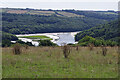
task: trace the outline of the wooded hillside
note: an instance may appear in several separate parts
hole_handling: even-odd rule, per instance
[[[64,32],[79,31],[86,30],[98,25],[103,24],[104,24],[109,21],[116,19],[118,15],[117,16],[117,12],[111,12],[105,11],[107,12],[91,11],[86,11],[68,10],[40,10],[22,9],[11,9],[7,8],[9,9],[3,9],[3,15],[2,19],[3,23],[3,28],[2,28],[4,32],[6,32],[14,34],[19,34],[36,33],[54,32]],[[32,14],[32,12],[36,12],[40,14]],[[52,14],[50,15],[45,15],[47,14]]]

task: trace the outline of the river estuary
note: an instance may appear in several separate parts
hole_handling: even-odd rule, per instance
[[[74,40],[75,35],[79,32],[61,32],[59,33],[46,33],[32,34],[28,34],[16,35],[17,37],[22,36],[33,36],[40,35],[44,35],[53,39],[54,40],[50,40],[54,43],[55,43],[60,46],[64,43],[67,44],[71,43],[74,44],[78,42],[75,42],[75,38]],[[31,39],[25,38],[18,38],[21,40],[25,42],[32,42],[33,45],[38,46],[39,44],[40,43]]]

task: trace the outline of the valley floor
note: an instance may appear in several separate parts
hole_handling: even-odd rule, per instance
[[[87,47],[79,47],[78,51],[77,49],[76,51],[76,47],[71,47],[71,52],[68,58],[64,58],[63,51],[62,47],[29,47],[28,49],[22,48],[22,53],[19,55],[14,55],[11,47],[7,47],[9,48],[2,48],[2,67],[3,71],[2,74],[3,78],[114,78],[118,77],[118,47],[107,47],[107,55],[105,56],[102,55],[102,49],[99,47],[94,47],[93,50],[91,50]]]

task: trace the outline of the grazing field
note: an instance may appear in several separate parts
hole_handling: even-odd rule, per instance
[[[46,36],[19,36],[19,38],[23,38],[36,39],[41,39],[48,40],[52,40],[52,39]]]
[[[19,14],[23,14],[27,13],[27,10],[10,10],[6,12],[9,13],[14,13]]]
[[[34,14],[41,15],[50,16],[56,13],[53,11],[32,11],[32,10],[27,13],[29,14],[36,15]]]
[[[79,15],[72,13],[60,11],[56,12],[64,16],[69,17],[86,17],[83,15]]]
[[[2,13],[3,12],[9,13],[20,14],[25,14],[38,15],[43,15],[48,16],[55,15],[59,16],[63,17],[61,16],[70,17],[86,17],[83,15],[79,15],[74,13],[62,11],[55,11],[57,12],[53,11],[46,11],[34,10],[36,11],[32,10],[20,10],[14,9],[16,10],[12,9],[14,10],[10,9],[3,9]]]
[[[8,47],[6,48],[2,48],[3,52],[2,53],[2,66],[3,70],[2,74],[3,78],[114,78],[118,77],[118,47],[107,47],[107,52],[106,56],[104,56],[101,48],[99,47],[95,47],[92,49],[91,50],[87,47],[71,47],[70,49],[70,53],[68,57],[69,58],[65,58],[63,54],[63,47],[28,47],[28,49],[24,49],[26,48],[22,47],[22,53],[19,55],[14,55],[12,51],[12,47]]]

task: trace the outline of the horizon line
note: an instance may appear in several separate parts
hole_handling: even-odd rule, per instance
[[[49,8],[37,8],[24,7],[0,7],[1,8],[6,8],[10,9],[8,8],[17,9],[27,9],[28,8],[28,9],[41,10],[73,10],[86,11],[118,11],[120,10],[108,9],[107,10],[101,9],[80,9],[68,8],[57,9],[53,8],[55,9]]]

